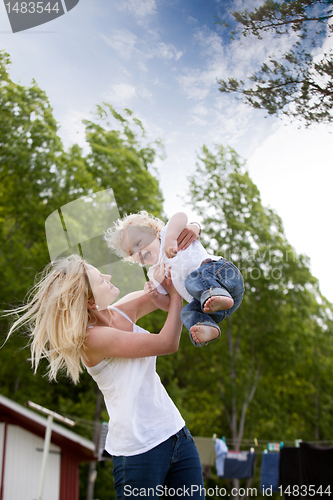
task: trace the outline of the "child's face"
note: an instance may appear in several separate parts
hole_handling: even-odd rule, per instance
[[[151,228],[135,226],[129,226],[125,231],[125,237],[121,246],[123,251],[130,255],[134,260],[142,265],[146,265],[150,266],[156,264],[158,260],[160,249],[160,242],[157,231]]]
[[[157,237],[147,246],[133,255],[133,257],[136,261],[142,265],[147,266],[145,265],[151,266],[157,263],[158,261],[160,249],[160,239]]]

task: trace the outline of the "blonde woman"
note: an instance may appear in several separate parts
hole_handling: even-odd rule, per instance
[[[42,357],[49,360],[49,379],[56,379],[59,370],[65,370],[75,384],[84,365],[103,393],[110,420],[105,450],[113,457],[113,473],[117,499],[122,499],[129,496],[148,496],[156,499],[163,494],[178,497],[190,496],[195,499],[204,497],[202,473],[199,456],[193,440],[178,410],[166,392],[156,372],[156,356],[170,354],[178,350],[181,331],[180,312],[182,308],[182,299],[175,290],[168,276],[163,283],[170,297],[168,316],[164,326],[158,335],[152,335],[135,324],[139,318],[156,309],[148,294],[142,291],[132,293],[110,306],[118,298],[119,290],[110,283],[111,276],[102,274],[78,256],[71,256],[51,264],[33,290],[28,304],[17,310],[21,315],[11,328],[9,335],[21,325],[29,325],[30,329],[32,361],[35,372]]]

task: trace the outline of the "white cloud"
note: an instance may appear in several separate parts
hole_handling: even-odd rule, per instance
[[[181,56],[182,58],[183,52],[181,51],[177,51],[175,55],[175,59],[177,62],[180,58]]]
[[[214,85],[217,86],[216,81],[216,70],[212,68],[213,69],[206,70],[192,69],[186,68],[184,71],[185,74],[178,76],[177,80],[180,85],[182,91],[186,94],[188,98],[202,100],[206,98]]]
[[[180,142],[181,132],[182,131],[176,130],[173,131],[168,133],[163,137],[165,137],[164,141],[165,145],[177,144]]]
[[[190,15],[187,18],[187,23],[192,24],[196,24],[198,23],[198,19],[195,18]]]
[[[138,96],[141,98],[146,99],[150,99],[153,95],[151,91],[146,87],[142,86],[140,86],[137,90]]]
[[[209,60],[220,59],[224,57],[224,48],[222,44],[222,39],[217,33],[210,31],[207,27],[196,31],[193,37],[194,43],[198,45],[200,49],[201,55],[206,58],[207,56]]]
[[[147,17],[156,13],[156,4],[155,0],[121,0],[115,4],[119,10],[126,10],[133,14],[136,18],[142,19]]]
[[[205,120],[197,116],[191,115],[189,120],[188,120],[186,124],[187,126],[192,125],[208,126],[206,125],[209,123]]]
[[[208,121],[203,118],[208,115],[209,112],[208,106],[205,105],[201,103],[199,103],[190,109],[189,110],[189,119],[188,119],[186,124],[189,125],[193,125],[206,126]],[[212,117],[211,114],[209,119],[211,125],[211,119]],[[211,113],[213,111],[211,110],[210,110]]]
[[[117,52],[118,52],[123,59],[129,59],[135,49],[135,46],[137,42],[137,36],[130,31],[126,29],[117,29],[112,32],[109,36],[101,35],[102,39],[111,47]]]
[[[172,44],[168,44],[161,41],[159,35],[156,31],[152,30],[147,31],[146,36],[140,39],[132,32],[126,29],[115,29],[107,36],[101,34],[102,40],[121,56],[121,58],[127,60],[135,57],[137,63],[140,69],[144,71],[148,71],[144,61],[155,58],[167,60],[173,60],[177,61],[182,57],[183,52],[179,50]]]
[[[236,147],[238,143],[242,140],[247,133],[251,131],[251,123],[253,127],[254,115],[255,112],[252,109],[230,99],[223,99],[223,106],[219,106],[218,104],[222,104],[222,99],[211,111],[210,117],[212,117],[209,129],[207,132],[207,139],[214,144],[221,144],[222,140],[225,146],[227,144],[233,147]]]
[[[180,51],[176,51],[178,50],[171,44],[167,44],[162,42],[160,42],[156,44],[156,45],[149,48],[146,57],[156,57],[164,59],[171,59],[175,58],[176,61],[180,59],[180,57],[184,54]]]
[[[224,52],[225,50],[222,44],[222,39],[216,34],[206,28],[201,30],[197,30],[194,35],[193,40],[194,46],[197,46],[199,50],[199,55],[197,64],[197,68],[184,68],[183,73],[177,79],[182,91],[190,98],[200,100],[205,99],[213,88],[217,88],[216,80],[221,70],[221,66],[225,68],[226,64]],[[204,64],[202,66],[202,60],[204,60]]]
[[[160,33],[156,30],[151,29],[146,31],[146,35],[141,41],[140,50],[141,56],[146,59],[150,59],[156,57],[160,59],[170,60],[174,59],[174,60],[178,61],[183,54],[183,52],[179,50],[172,44],[161,41]]]
[[[204,104],[200,103],[196,105],[192,108],[191,112],[197,115],[204,116],[206,116],[208,113],[208,108]]]
[[[112,103],[115,106],[123,107],[128,105],[131,100],[137,96],[136,88],[132,84],[126,83],[115,84],[111,85],[110,89],[105,93],[105,99]]]

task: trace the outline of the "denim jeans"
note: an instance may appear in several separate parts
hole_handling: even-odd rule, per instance
[[[126,499],[133,500],[138,497],[156,499],[161,496],[195,500],[204,500],[204,488],[201,463],[197,449],[189,430],[185,427],[176,434],[147,452],[132,456],[112,456],[113,466],[114,486],[116,490],[117,500],[122,500]]]
[[[239,270],[232,263],[222,257],[219,261],[212,261],[203,265],[188,275],[185,281],[185,286],[187,290],[195,299],[184,307],[181,312],[181,318],[183,323],[188,330],[194,325],[198,323],[215,327],[219,330],[218,323],[230,315],[240,306],[244,292],[244,284],[242,276]],[[209,297],[218,295],[230,297],[234,300],[234,304],[232,308],[218,311],[208,314],[203,312],[202,308]]]

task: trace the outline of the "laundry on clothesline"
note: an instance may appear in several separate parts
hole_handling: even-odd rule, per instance
[[[280,452],[269,452],[265,451],[262,456],[262,459],[260,475],[260,490],[270,488],[272,492],[279,492],[278,485],[279,487],[279,474]]]
[[[215,463],[216,471],[218,476],[221,477],[224,475],[224,469],[225,457],[226,457],[228,450],[228,446],[227,448],[226,444],[224,440],[216,438],[218,439],[215,439],[215,450],[216,458]]]
[[[201,464],[206,466],[211,466],[215,465],[215,439],[206,437],[193,436],[196,445],[199,453]]]
[[[267,444],[267,450],[270,451],[274,451],[278,452],[283,447],[283,443],[281,441],[280,443],[274,442],[270,442],[268,443]]]
[[[200,459],[203,469],[207,472],[206,466],[215,466],[218,477],[229,478],[227,479],[238,478],[240,479],[253,477],[255,454],[256,453],[244,451],[228,451],[228,448],[224,440],[217,438],[209,438],[194,436],[194,439],[199,453]]]
[[[252,478],[254,473],[255,452],[245,451],[228,451],[225,457],[224,464],[224,475],[218,477],[222,477],[226,479],[235,479]]]
[[[197,447],[199,454],[204,479],[209,479],[211,476],[211,468],[215,463],[215,454],[214,443],[215,439],[212,438],[193,436],[193,438]]]
[[[324,497],[325,490],[333,494],[333,446],[325,447],[317,446],[309,443],[301,442],[299,447],[285,447],[281,449],[280,454],[279,479],[282,490],[286,497],[292,496],[293,487],[302,485],[304,491],[309,491],[309,487],[311,486],[312,491],[319,491],[318,495]]]

